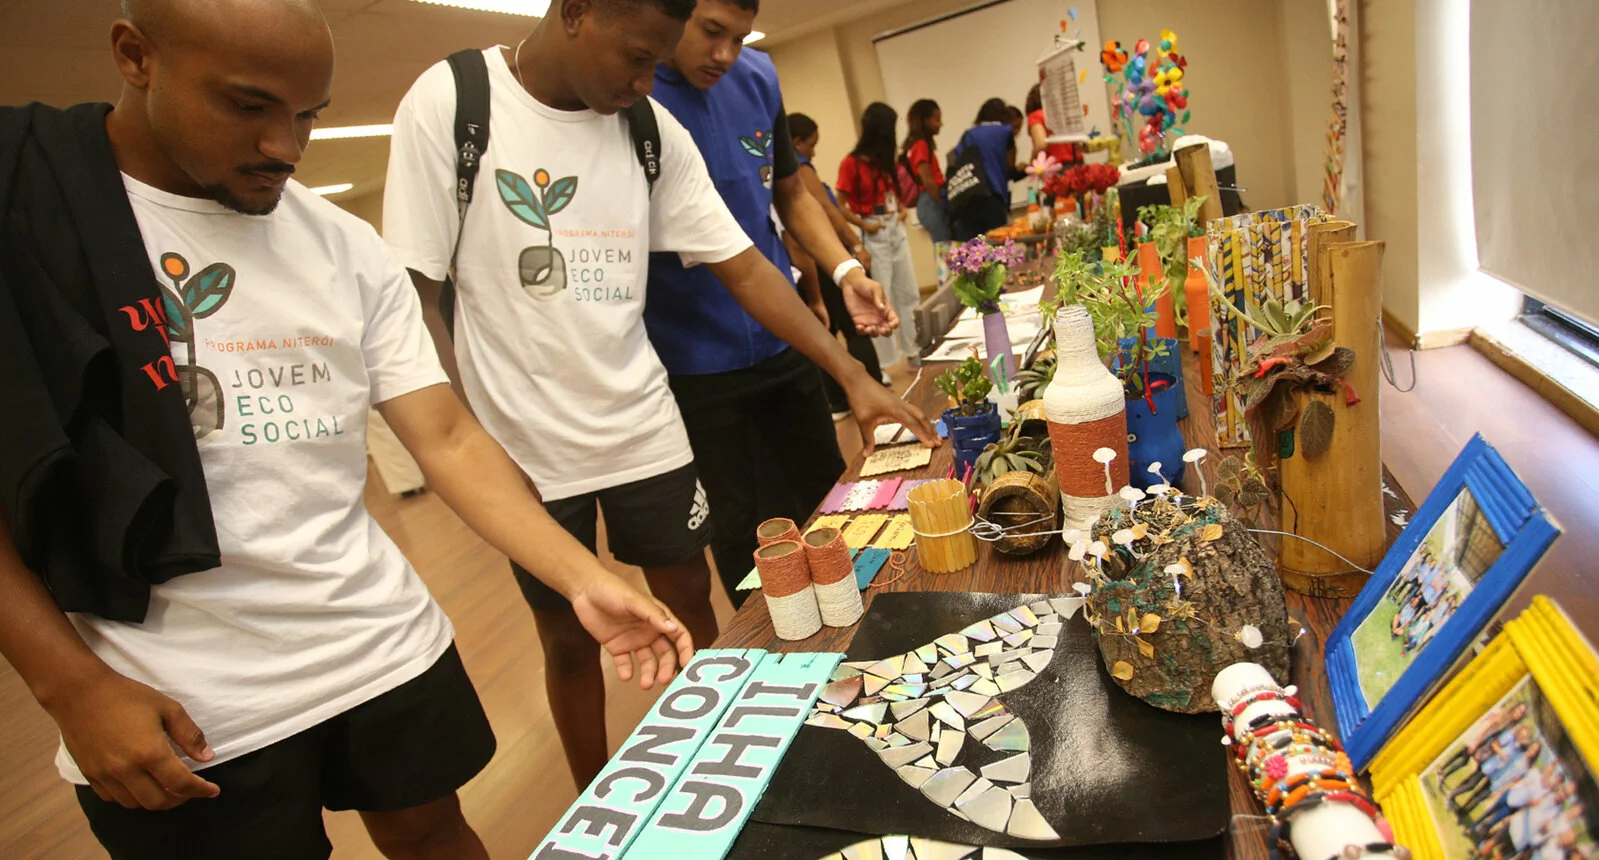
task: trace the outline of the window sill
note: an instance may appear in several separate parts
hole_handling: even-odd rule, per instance
[[[1472,332],[1470,342],[1474,348],[1571,417],[1592,434],[1599,436],[1599,369],[1554,341],[1515,319],[1477,328]]]

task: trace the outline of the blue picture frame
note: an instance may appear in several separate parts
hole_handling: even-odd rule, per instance
[[[1358,771],[1366,769],[1382,746],[1429,695],[1503,607],[1561,531],[1495,449],[1479,435],[1473,437],[1425,500],[1325,643],[1325,664],[1339,728],[1349,758]],[[1437,523],[1467,489],[1503,549],[1461,601],[1372,708],[1362,688],[1354,638],[1363,623],[1382,602]]]

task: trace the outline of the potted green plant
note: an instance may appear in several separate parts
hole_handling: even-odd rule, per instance
[[[1173,341],[1153,336],[1149,330],[1156,316],[1151,303],[1167,289],[1164,283],[1152,284],[1141,297],[1134,285],[1137,271],[1124,261],[1103,260],[1095,265],[1085,262],[1079,253],[1060,256],[1054,276],[1057,287],[1056,302],[1044,311],[1052,316],[1059,305],[1080,304],[1087,310],[1095,328],[1096,345],[1100,358],[1121,380],[1127,403],[1130,468],[1133,482],[1143,488],[1156,482],[1146,467],[1153,462],[1179,463],[1185,445],[1176,424],[1180,413],[1178,381],[1172,374],[1158,371],[1153,365],[1170,355]],[[1181,468],[1172,480],[1181,481]]]
[[[991,362],[996,355],[1003,355],[1006,378],[1014,378],[1016,370],[1012,347],[1000,301],[1006,282],[1009,267],[1021,262],[1024,252],[1010,239],[1001,246],[993,246],[980,236],[952,249],[947,259],[950,270],[955,276],[952,286],[954,294],[963,305],[976,311],[983,319],[987,357]]]
[[[972,467],[985,448],[998,440],[1001,427],[1000,417],[996,407],[987,397],[993,386],[982,361],[975,356],[970,356],[961,364],[937,378],[934,384],[952,400],[952,406],[945,410],[942,416],[955,450],[957,472],[964,474],[968,467]]]

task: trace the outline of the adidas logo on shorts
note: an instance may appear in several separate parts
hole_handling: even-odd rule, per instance
[[[689,530],[696,531],[700,529],[708,517],[710,511],[705,492],[701,483],[696,479],[696,493],[691,508],[688,524]]]

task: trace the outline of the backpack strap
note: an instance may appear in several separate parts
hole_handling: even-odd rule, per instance
[[[455,292],[453,282],[455,259],[459,249],[467,211],[473,196],[476,179],[489,143],[490,119],[490,84],[485,56],[481,50],[467,49],[451,54],[447,59],[454,77],[456,88],[456,111],[454,131],[457,174],[456,194],[459,223],[456,242],[451,254],[449,270],[440,298],[440,309],[449,330],[453,333],[453,321]]]
[[[638,161],[645,173],[650,195],[661,175],[661,136],[657,120],[649,97],[645,96],[638,99],[623,111],[634,143]]]

